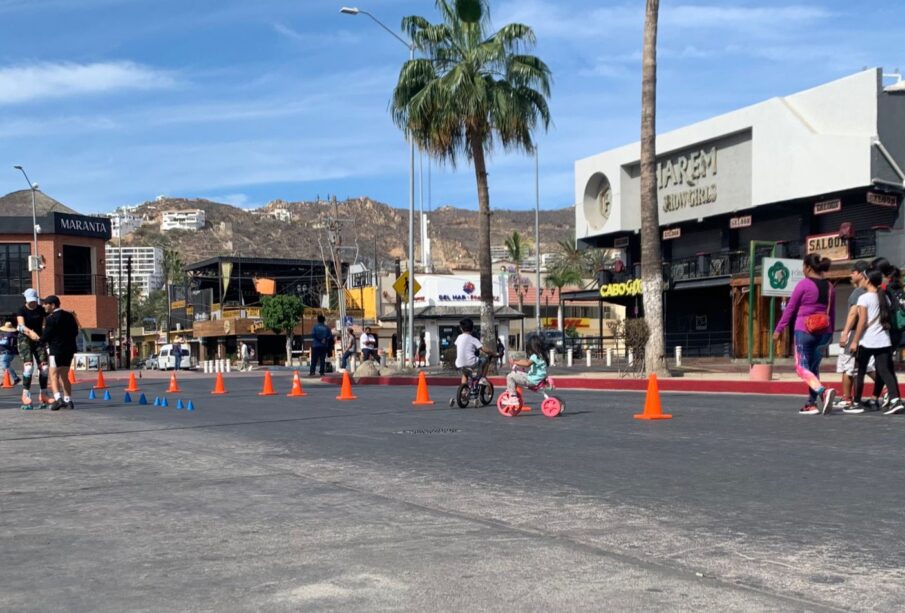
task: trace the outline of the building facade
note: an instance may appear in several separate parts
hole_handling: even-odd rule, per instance
[[[195,231],[203,228],[206,222],[206,215],[204,210],[200,209],[191,209],[187,210],[167,211],[162,213],[162,218],[160,228],[161,232],[174,230]]]
[[[132,246],[117,247],[107,244],[106,249],[107,270],[113,286],[116,293],[121,293],[119,283],[125,288],[128,282],[128,262],[131,257],[132,287],[138,287],[141,294],[146,297],[153,291],[161,289],[164,281],[163,258],[163,251],[160,247]]]
[[[776,98],[657,136],[656,176],[663,255],[666,345],[699,346],[702,353],[743,355],[747,346],[747,291],[756,292],[756,352],[764,355],[769,347],[768,302],[759,298],[758,282],[750,288],[749,269],[772,252],[787,258],[799,258],[814,250],[839,262],[831,277],[846,278],[849,261],[883,255],[901,267],[905,262],[902,205],[905,177],[905,92],[884,88],[881,70],[872,69],[789,96]],[[603,273],[600,296],[629,306],[629,316],[640,316],[640,186],[639,143],[635,143],[575,162],[576,234],[579,245],[623,250],[616,267]],[[839,299],[845,299],[848,289],[841,285]]]

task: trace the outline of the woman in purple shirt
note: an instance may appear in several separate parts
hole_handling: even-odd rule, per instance
[[[810,415],[819,413],[826,414],[830,411],[835,397],[835,391],[824,386],[819,379],[819,368],[825,348],[831,341],[835,315],[833,286],[825,277],[825,273],[829,270],[831,261],[816,254],[808,254],[803,260],[803,269],[805,276],[795,287],[790,299],[774,332],[773,339],[778,341],[782,332],[794,319],[794,342],[796,373],[808,386],[808,401],[799,413]],[[827,313],[829,325],[822,329],[808,331],[807,321],[809,316]],[[818,399],[821,405],[818,410]]]

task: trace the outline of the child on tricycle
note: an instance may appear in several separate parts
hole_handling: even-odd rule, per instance
[[[507,376],[507,389],[498,399],[498,409],[502,415],[511,416],[519,415],[524,405],[522,395],[518,388],[521,386],[535,392],[540,392],[545,396],[540,410],[548,417],[557,417],[564,409],[564,403],[558,398],[548,395],[546,389],[553,389],[552,381],[548,379],[544,342],[538,334],[528,339],[527,348],[527,359],[511,360],[512,370]]]

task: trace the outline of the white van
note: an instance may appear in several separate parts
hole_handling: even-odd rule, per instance
[[[176,364],[176,358],[172,344],[166,344],[161,347],[157,360],[157,368],[161,370],[167,370],[174,369]],[[181,358],[180,367],[183,369],[193,369],[197,368],[197,359],[191,356],[191,352],[187,344],[181,343]]]

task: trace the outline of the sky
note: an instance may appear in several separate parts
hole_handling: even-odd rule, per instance
[[[387,105],[408,49],[365,16],[340,15],[341,0],[0,0],[0,194],[28,187],[13,165],[22,164],[44,193],[83,213],[104,212],[164,195],[215,200],[252,208],[278,198],[289,201],[366,196],[404,209],[408,204],[409,148],[391,120]],[[658,131],[663,132],[776,96],[790,94],[870,67],[905,68],[905,29],[900,0],[794,2],[787,0],[685,2],[661,0],[658,53]],[[538,41],[534,52],[550,66],[554,81],[550,101],[553,123],[547,132],[538,132],[541,208],[560,208],[574,203],[573,161],[638,140],[644,0],[491,0],[493,26],[517,21],[533,27]],[[530,209],[535,205],[533,157],[496,150],[487,164],[493,208]],[[424,179],[424,208],[450,205],[476,209],[474,171],[464,159],[456,168],[437,166],[425,158],[416,162],[416,174]],[[439,21],[432,0],[362,0],[360,5],[398,33],[402,16],[415,14]]]

